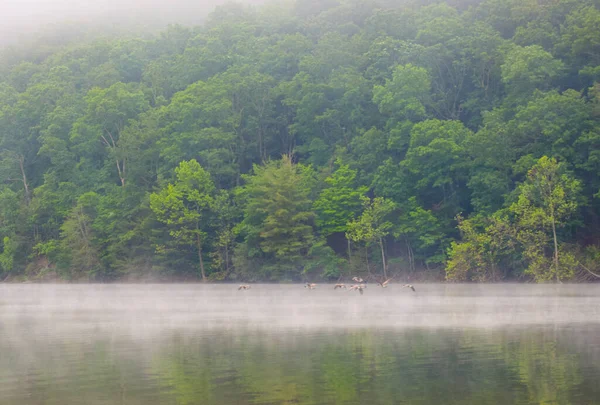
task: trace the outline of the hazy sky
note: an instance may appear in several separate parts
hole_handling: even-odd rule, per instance
[[[71,1],[63,0],[3,0],[1,8],[0,19],[13,23],[18,21],[25,22],[32,18],[37,19],[41,17],[56,19],[68,18],[116,10],[124,2],[115,0],[75,0]],[[148,3],[147,1],[139,0],[128,0],[140,3]]]
[[[227,3],[229,0],[0,0],[0,36],[16,37],[36,31],[43,25],[69,20],[77,20],[94,21],[95,17],[99,17],[118,12],[126,12],[145,15],[154,15],[172,20],[167,22],[178,22],[187,23],[197,21],[217,4]],[[265,2],[263,0],[242,0],[242,2],[256,4]],[[181,21],[176,21],[179,15]],[[197,15],[197,20],[193,17]]]

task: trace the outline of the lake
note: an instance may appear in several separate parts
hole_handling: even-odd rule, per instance
[[[0,405],[196,404],[540,404],[600,404],[600,285],[415,285],[416,293],[395,283],[384,289],[370,284],[362,295],[321,284],[314,290],[304,289],[302,285],[253,285],[249,291],[237,291],[236,285],[0,285]]]

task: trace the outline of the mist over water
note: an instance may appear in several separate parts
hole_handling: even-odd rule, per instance
[[[593,403],[600,395],[600,285],[417,285],[415,293],[396,284],[384,289],[370,284],[363,295],[321,284],[314,290],[305,290],[302,285],[261,285],[239,292],[236,285],[0,285],[0,404],[80,404],[83,397],[88,404],[256,404],[401,403],[434,404],[445,398],[444,403],[466,404]]]
[[[314,290],[305,290],[302,285],[253,285],[249,291],[237,291],[237,285],[195,285],[12,285],[0,286],[0,313],[3,319],[17,318],[50,319],[54,322],[70,324],[75,321],[94,324],[101,321],[117,326],[126,321],[126,326],[133,323],[147,327],[166,326],[192,328],[251,326],[249,327],[308,327],[312,328],[379,327],[396,328],[419,327],[496,327],[533,324],[554,325],[573,323],[600,322],[600,285],[528,285],[518,284],[478,285],[440,284],[418,285],[415,293],[397,284],[385,289],[370,284],[363,295],[345,290],[334,290],[332,285],[321,284]]]

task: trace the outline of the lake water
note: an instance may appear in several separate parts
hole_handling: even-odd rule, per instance
[[[438,404],[600,404],[600,285],[416,285],[416,293],[392,283],[386,290],[370,284],[363,295],[322,285],[308,291],[301,285],[253,285],[249,291],[237,291],[237,285],[0,285],[0,405],[197,404]]]

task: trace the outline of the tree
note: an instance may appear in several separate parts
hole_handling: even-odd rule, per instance
[[[465,219],[461,216],[457,216],[458,227],[461,233],[462,238],[460,242],[452,242],[449,252],[449,259],[446,270],[446,279],[450,281],[477,281],[482,282],[499,281],[505,277],[505,269],[501,268],[501,264],[515,251],[516,243],[515,229],[506,217],[499,214],[491,217],[484,222],[488,225],[482,230],[478,229],[477,218]]]
[[[525,246],[525,254],[530,263],[528,270],[537,280],[546,280],[554,277],[557,282],[573,273],[573,268],[560,268],[559,243],[557,229],[566,226],[569,220],[577,211],[580,201],[581,183],[566,172],[563,164],[559,164],[556,159],[543,156],[528,172],[527,179],[518,189],[518,200],[509,208],[517,215],[520,239]],[[544,264],[544,251],[548,234],[550,234],[553,246],[552,268],[547,268]]]
[[[394,70],[391,80],[387,80],[384,86],[376,85],[373,90],[373,102],[378,105],[380,112],[397,121],[407,120],[415,122],[422,120],[425,116],[425,104],[429,96],[429,92],[431,87],[431,80],[426,69],[409,64],[397,66]]]
[[[387,280],[387,266],[383,239],[389,234],[393,224],[387,220],[388,215],[395,209],[395,204],[391,201],[381,197],[377,197],[372,200],[367,197],[363,197],[363,212],[357,219],[350,222],[347,227],[347,238],[356,242],[364,242],[367,255],[367,270],[368,268],[368,248],[371,243],[379,243],[382,259],[383,275]]]
[[[293,163],[287,155],[280,160],[267,162],[264,166],[255,165],[252,175],[243,176],[246,183],[237,191],[237,200],[243,208],[244,218],[237,228],[237,233],[243,236],[251,258],[264,260],[268,267],[263,270],[271,272],[270,277],[282,276],[287,269],[289,276],[296,276],[313,243],[314,238],[312,224],[315,215],[311,208],[310,192],[311,186],[304,167]]]
[[[126,276],[155,276],[167,267],[184,277],[184,270],[209,279],[288,280],[315,277],[336,279],[355,245],[373,252],[367,259],[406,263],[410,272],[459,260],[472,261],[466,279],[518,278],[527,270],[539,280],[555,275],[557,265],[562,279],[568,279],[569,262],[576,256],[585,266],[584,247],[600,245],[600,59],[600,0],[334,0],[301,2],[255,7],[226,6],[218,9],[200,28],[169,27],[152,39],[135,31],[98,38],[95,33],[44,36],[33,43],[0,51],[0,248],[4,267],[31,278],[48,263],[60,269],[59,276],[114,280]],[[542,156],[554,157],[581,182],[580,216],[555,221],[555,239],[551,222],[525,225],[525,215],[510,209],[530,181],[526,174]],[[382,221],[393,223],[388,236],[348,243],[349,223],[359,223],[363,195],[392,200],[396,209]],[[201,166],[215,186],[200,204],[174,173],[181,163],[194,160]],[[494,233],[510,235],[511,246],[493,252]],[[456,215],[466,218],[456,227]],[[529,205],[543,207],[538,199]],[[458,264],[449,271],[460,273]]]
[[[212,261],[212,266],[219,274],[220,279],[228,277],[232,269],[232,262],[235,238],[234,226],[240,215],[239,208],[235,205],[231,194],[225,190],[220,190],[212,200],[211,207],[213,223],[212,225],[215,235],[213,243],[214,248],[211,255]]]
[[[150,196],[150,206],[159,221],[167,225],[170,234],[179,245],[195,246],[201,275],[203,281],[207,281],[203,257],[203,245],[206,234],[204,230],[206,226],[208,212],[213,199],[214,186],[209,173],[204,170],[196,160],[182,161],[176,170],[176,182],[168,185],[160,191]]]
[[[95,233],[92,227],[93,221],[96,215],[99,195],[93,192],[88,192],[80,196],[77,200],[77,204],[72,209],[61,227],[60,239],[60,251],[58,259],[58,265],[66,277],[72,279],[76,279],[84,275],[91,278],[101,270],[100,254]]]
[[[316,223],[320,230],[323,236],[327,236],[337,233],[345,233],[351,220],[353,220],[360,209],[362,205],[362,198],[368,190],[366,186],[356,187],[355,183],[357,172],[339,160],[335,162],[339,167],[329,176],[325,180],[328,186],[322,190],[318,198],[314,203],[313,206],[317,214]],[[350,257],[350,242],[348,239],[348,254]]]
[[[93,158],[100,158],[94,152],[100,154],[99,148],[101,144],[108,152],[109,160],[115,163],[120,184],[125,187],[128,170],[128,160],[132,151],[123,148],[121,136],[130,120],[137,117],[141,113],[147,110],[150,106],[143,93],[138,87],[118,82],[106,89],[95,88],[89,91],[85,99],[87,106],[86,114],[75,123],[71,138],[77,145],[76,150]]]
[[[513,103],[517,98],[525,97],[536,89],[547,90],[551,87],[552,82],[561,74],[564,68],[564,64],[559,60],[554,58],[551,54],[538,45],[525,46],[527,47],[514,46],[510,48],[505,57],[504,63],[501,67],[502,73],[502,80],[505,84],[509,92],[509,100],[512,96]]]
[[[446,219],[452,219],[462,208],[467,197],[465,184],[468,177],[469,162],[465,146],[472,136],[472,132],[459,121],[445,121],[433,119],[418,123],[412,128],[410,142],[405,159],[401,162],[401,166],[406,169],[404,182],[411,185],[412,192],[418,196],[425,206],[446,215]]]
[[[423,260],[427,266],[432,263],[438,264],[444,262],[446,257],[445,251],[447,247],[449,239],[445,232],[442,221],[433,214],[432,210],[426,210],[418,204],[416,197],[412,196],[405,203],[399,204],[400,214],[394,225],[393,232],[394,237],[405,242],[410,271],[416,271],[415,263],[417,258]]]

